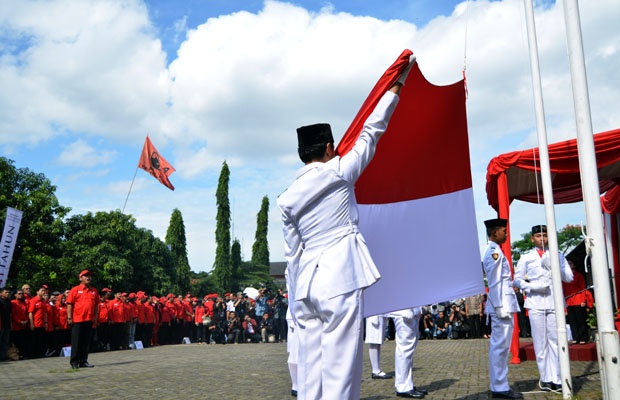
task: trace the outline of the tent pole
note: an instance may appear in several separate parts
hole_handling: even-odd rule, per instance
[[[577,134],[577,141],[588,237],[586,244],[590,249],[595,296],[598,331],[601,346],[597,348],[601,362],[601,382],[604,399],[620,399],[620,346],[618,340],[618,334],[614,326],[614,311],[612,306],[609,279],[609,271],[606,253],[601,204],[591,118],[579,12],[577,0],[564,0],[564,13],[567,36],[569,62],[571,75]]]
[[[559,257],[559,247],[558,243],[553,194],[545,119],[539,63],[534,12],[532,0],[524,0],[526,10],[525,14],[526,18],[534,99],[538,139],[541,177],[546,218],[552,277],[553,294],[558,338],[558,353],[562,383],[562,394],[564,399],[570,399],[572,395],[572,385],[565,316],[564,312],[565,304],[562,286]]]

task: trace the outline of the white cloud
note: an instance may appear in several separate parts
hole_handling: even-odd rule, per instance
[[[314,13],[292,4],[266,0],[263,10],[255,14],[243,11],[206,19],[187,34],[169,67],[145,5],[139,0],[78,1],[63,0],[4,2],[0,6],[0,26],[7,43],[0,43],[0,147],[13,153],[21,146],[44,143],[56,135],[71,138],[59,161],[67,165],[100,165],[110,161],[114,154],[98,153],[85,143],[92,136],[120,146],[140,146],[146,133],[178,171],[171,178],[178,191],[170,192],[149,176],[137,179],[127,207],[141,225],[164,237],[173,207],[181,209],[186,225],[190,261],[194,269],[209,269],[214,259],[215,189],[221,164],[225,159],[231,168],[231,200],[235,199],[235,235],[244,240],[244,254],[249,258],[261,196],[268,195],[271,203],[269,240],[273,260],[282,260],[280,223],[274,201],[292,179],[297,166],[295,127],[320,121],[331,122],[338,140],[377,79],[405,47],[414,50],[423,73],[435,84],[448,84],[460,79],[465,49],[467,54],[468,116],[473,177],[478,219],[495,215],[487,205],[484,191],[486,164],[494,155],[535,146],[535,125],[525,25],[521,0],[488,1],[482,0],[462,2],[451,15],[437,18],[422,27],[397,19],[388,21],[348,14],[329,7]],[[593,0],[580,3],[594,132],[619,127],[620,119],[615,109],[620,99],[620,30],[616,29],[620,16],[617,0]],[[572,97],[561,2],[545,4],[536,10],[541,69],[550,143],[575,136]],[[110,197],[101,195],[101,183],[93,179],[84,183],[83,192],[93,196],[62,199],[76,211],[121,209],[129,182],[112,183]],[[534,217],[527,207],[515,203],[512,214],[518,216],[520,208],[529,210],[511,224],[514,232],[523,232],[545,215],[541,206]],[[575,207],[560,208],[559,226],[574,221]],[[76,153],[82,145],[92,156],[80,158]],[[188,20],[180,19],[174,29],[183,29]],[[132,172],[137,155],[127,162]],[[402,17],[415,21],[415,15]]]
[[[115,158],[115,151],[105,151],[99,150],[91,146],[84,139],[80,139],[65,147],[65,148],[58,158],[58,162],[63,165],[88,168],[101,165],[105,165],[109,163]]]

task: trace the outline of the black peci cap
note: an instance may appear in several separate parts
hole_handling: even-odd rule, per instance
[[[547,233],[547,229],[546,225],[536,225],[531,228],[531,230],[532,234],[541,233]]]
[[[487,228],[506,227],[508,222],[506,219],[498,218],[496,219],[492,219],[484,221],[485,227]]]
[[[326,123],[319,123],[312,125],[304,126],[297,129],[298,143],[299,148],[332,142],[334,142],[330,125]]]

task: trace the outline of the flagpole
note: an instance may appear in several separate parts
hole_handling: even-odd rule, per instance
[[[599,185],[591,118],[579,12],[577,0],[564,0],[564,12],[573,95],[577,133],[577,141],[583,197],[586,214],[587,233],[586,246],[590,253],[595,294],[598,335],[597,342],[597,349],[601,374],[601,384],[604,399],[620,399],[620,348],[617,331],[614,326],[614,314],[609,279],[609,269],[606,254],[606,246],[603,224]]]
[[[571,399],[572,381],[570,371],[570,361],[568,351],[568,345],[565,316],[564,312],[565,304],[562,287],[559,257],[559,251],[554,206],[553,190],[551,177],[544,107],[538,53],[534,12],[532,0],[525,0],[525,12],[527,28],[534,99],[539,149],[539,156],[543,196],[546,216],[549,251],[551,267],[553,294],[558,342],[558,353],[562,385],[562,394],[564,399]]]
[[[130,194],[138,171],[139,167],[136,167],[136,169],[132,180],[130,186],[123,208],[121,212],[123,214]]]

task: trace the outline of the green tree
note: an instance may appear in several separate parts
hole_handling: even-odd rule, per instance
[[[243,288],[240,287],[240,283],[243,279],[244,275],[242,265],[241,249],[241,245],[238,239],[235,239],[232,244],[231,251],[231,274],[232,278],[231,286],[230,290],[234,291],[238,291]]]
[[[59,265],[65,282],[73,280],[79,271],[86,268],[94,272],[95,286],[108,286],[114,290],[131,291],[143,290],[148,293],[162,294],[171,291],[175,292],[179,289],[176,283],[176,260],[163,242],[154,236],[151,231],[135,226],[135,220],[132,216],[123,214],[119,210],[111,212],[99,212],[73,216],[68,219],[64,246],[64,255]]]
[[[231,216],[229,198],[229,188],[230,170],[224,160],[222,167],[218,183],[216,194],[217,215],[216,216],[216,251],[213,272],[214,278],[218,286],[224,290],[229,290],[232,282],[232,270],[230,250],[231,248],[231,236],[230,232],[231,226]]]
[[[186,293],[189,291],[190,283],[190,268],[187,253],[187,249],[185,229],[183,218],[181,212],[175,208],[172,213],[169,226],[166,235],[165,242],[170,248],[171,253],[175,257],[177,266],[177,284],[182,293]]]
[[[57,261],[62,256],[61,241],[64,231],[64,218],[71,209],[60,205],[55,194],[56,188],[44,174],[36,173],[26,168],[16,168],[13,161],[0,156],[0,216],[4,222],[7,207],[13,207],[23,212],[21,224],[7,282],[7,286],[16,286],[26,283],[35,286],[44,283],[52,285],[60,281],[57,272]]]
[[[583,238],[581,225],[566,225],[565,227],[558,231],[557,235],[559,251],[563,253],[577,245]],[[528,232],[521,235],[522,239],[511,243],[513,262],[515,265],[523,254],[534,248],[534,244],[531,241],[531,232]]]
[[[257,224],[255,236],[255,240],[252,247],[252,263],[255,268],[269,271],[270,259],[269,260],[268,231],[268,223],[269,201],[268,197],[264,195],[260,210],[257,215]]]

